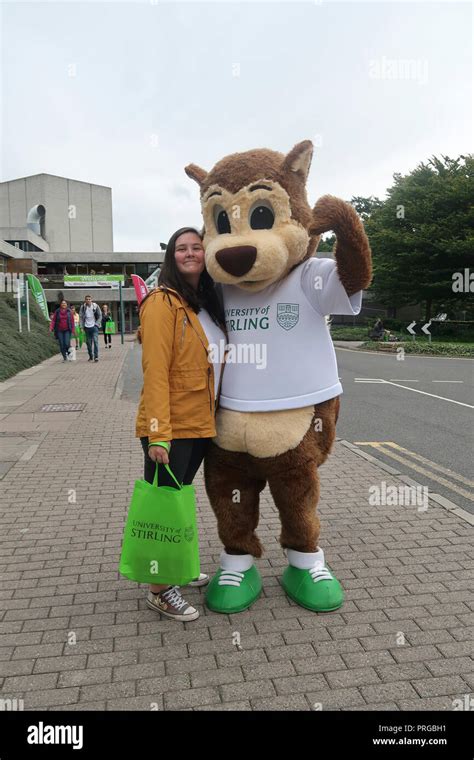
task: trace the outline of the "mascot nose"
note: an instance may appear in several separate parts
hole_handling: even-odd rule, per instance
[[[239,277],[247,273],[252,267],[256,259],[257,253],[257,249],[253,246],[237,246],[221,249],[216,254],[216,258],[219,264],[225,272],[234,276]]]

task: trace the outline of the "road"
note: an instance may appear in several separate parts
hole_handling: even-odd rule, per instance
[[[338,436],[358,445],[362,449],[465,509],[474,514],[473,454],[474,450],[474,360],[406,355],[402,362],[394,356],[337,348],[339,372],[344,391],[337,431]],[[141,367],[141,348],[136,343],[128,355],[122,377],[124,397],[137,402],[142,382]]]
[[[474,450],[474,360],[406,355],[403,361],[397,360],[396,355],[385,355],[340,348],[336,348],[339,370],[344,392],[338,426],[338,436],[359,445],[362,449],[467,510],[474,514],[473,454]]]

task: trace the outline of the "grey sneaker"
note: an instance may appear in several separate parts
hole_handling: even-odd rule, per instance
[[[188,586],[193,587],[201,587],[207,585],[209,582],[209,577],[208,575],[204,573],[200,573],[199,577],[192,581],[187,584]]]
[[[156,594],[150,591],[146,601],[147,607],[163,615],[168,618],[185,622],[194,620],[199,617],[199,612],[182,598],[180,590],[178,586],[171,586],[166,589]]]

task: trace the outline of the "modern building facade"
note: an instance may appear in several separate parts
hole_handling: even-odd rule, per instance
[[[153,252],[115,252],[113,246],[112,190],[108,187],[74,180],[49,174],[38,174],[0,183],[0,272],[34,273],[42,283],[48,304],[52,311],[62,294],[71,304],[79,305],[88,292],[99,305],[108,303],[118,326],[120,319],[118,306],[120,297],[118,289],[90,287],[74,288],[64,286],[64,275],[90,275],[123,274],[125,279],[122,291],[125,314],[124,331],[136,330],[138,322],[137,302],[130,274],[138,274],[145,280],[155,273],[163,260],[164,250]]]

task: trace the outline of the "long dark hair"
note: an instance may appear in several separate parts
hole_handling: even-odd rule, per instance
[[[195,233],[202,242],[203,236],[199,231],[192,227],[183,227],[174,232],[168,242],[164,259],[160,272],[158,281],[159,285],[171,288],[177,291],[189,305],[197,315],[202,308],[207,310],[213,320],[220,325],[224,325],[224,313],[216,292],[215,284],[205,268],[200,276],[197,291],[183,278],[177,267],[175,253],[177,238],[186,233]]]

